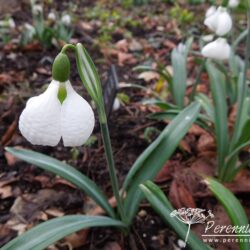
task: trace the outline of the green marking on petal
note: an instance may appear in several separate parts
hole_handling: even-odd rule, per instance
[[[66,86],[65,88],[65,83],[60,83],[59,89],[58,91],[58,95],[57,95],[60,102],[61,102],[62,104],[65,99],[67,95]]]

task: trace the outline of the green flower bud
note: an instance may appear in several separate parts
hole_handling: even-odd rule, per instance
[[[63,53],[59,53],[55,59],[52,68],[52,76],[54,80],[56,80],[60,82],[64,82],[68,80],[69,79],[70,69],[70,63],[69,59],[67,55]]]

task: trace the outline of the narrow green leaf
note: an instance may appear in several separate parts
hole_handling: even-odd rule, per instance
[[[175,109],[178,107],[168,102],[163,101],[155,99],[149,99],[147,100],[142,101],[142,104],[145,105],[155,105],[162,109],[163,110]]]
[[[223,78],[220,72],[216,69],[212,63],[208,61],[206,65],[210,80],[213,99],[215,107],[215,128],[217,144],[218,160],[218,166],[219,174],[223,179],[223,175],[225,170],[225,158],[227,154],[228,150],[228,138],[227,109],[226,96],[224,86],[223,87],[224,82]]]
[[[77,56],[76,58],[78,71],[81,79],[88,92],[94,101],[98,103],[101,97],[102,100],[102,95],[101,82],[95,66],[91,58],[86,50],[83,46],[82,44],[78,43],[76,46],[76,50]]]
[[[101,216],[96,216],[74,215],[69,215],[62,217],[56,218],[40,224],[28,231],[22,235],[14,239],[1,248],[1,250],[42,250],[57,241],[74,232],[78,231],[82,229],[93,227],[103,227],[107,226],[124,227],[124,224],[121,222],[107,217]]]
[[[244,82],[244,76],[242,71],[239,75],[238,80],[237,108],[237,113],[234,128],[232,139],[231,143],[230,148],[232,151],[234,149],[241,135],[242,131],[242,129],[245,123],[249,116],[250,98],[245,96],[247,95],[247,86]]]
[[[186,59],[192,47],[193,42],[194,38],[193,37],[189,37],[185,43],[185,53]]]
[[[195,101],[196,100],[200,102],[202,107],[208,116],[209,116],[210,120],[214,122],[214,109],[210,100],[208,96],[207,96],[202,93],[198,93],[195,97]]]
[[[81,190],[85,192],[112,217],[114,218],[115,214],[113,209],[108,202],[107,199],[103,193],[94,182],[77,170],[71,166],[48,156],[34,151],[22,149],[12,148],[7,147],[6,150],[14,156],[25,161],[41,168],[45,170],[53,173],[67,180],[76,186]]]
[[[174,49],[171,54],[171,61],[173,68],[173,86],[172,84],[173,90],[173,96],[176,103],[180,108],[182,108],[184,104],[184,100],[186,88],[187,81],[186,62],[186,55],[182,53],[178,52],[178,50],[176,49]]]
[[[223,206],[227,213],[234,226],[246,226],[247,228],[248,223],[248,219],[243,207],[242,206],[238,199],[234,196],[235,195],[224,186],[214,179],[210,177],[205,178],[205,179],[208,186],[211,191],[216,197]],[[242,239],[242,243],[239,239],[240,248],[242,250],[249,250],[249,242],[243,242],[246,237],[238,236],[239,237],[237,238]]]
[[[145,183],[140,185],[140,187],[144,194],[147,199],[155,211],[159,214],[166,224],[168,224],[177,234],[182,240],[185,240],[188,229],[187,225],[170,216],[171,212],[175,211],[171,204],[168,200],[164,193],[163,193],[159,187],[150,181],[148,181]],[[207,250],[211,248],[202,242],[191,230],[188,237],[187,245],[189,249],[194,250]]]
[[[127,194],[124,203],[124,209],[129,221],[131,221],[138,208],[139,203],[142,197],[142,194],[138,186],[145,181],[154,179],[157,174],[171,156],[175,150],[181,140],[185,135],[194,122],[198,116],[200,108],[200,103],[192,103],[175,117],[163,131],[159,136],[139,157],[134,164],[128,174],[125,180],[123,187]]]
[[[171,120],[175,118],[181,111],[182,110],[174,109],[170,109],[166,111],[152,113],[147,116],[147,117],[151,119],[162,120]],[[209,125],[212,121],[206,115],[200,114],[199,113],[198,118],[195,122],[196,124],[210,132],[211,132],[211,129]]]
[[[249,141],[250,139],[250,135],[249,131],[250,125],[250,118],[248,118],[248,119],[245,123],[242,129],[241,134],[241,135],[237,144],[237,145],[241,145]]]

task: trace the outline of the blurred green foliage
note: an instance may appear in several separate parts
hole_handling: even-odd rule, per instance
[[[98,34],[98,38],[99,42],[103,43],[112,41],[112,37],[113,33],[120,29],[123,29],[123,36],[128,38],[132,36],[131,31],[128,29],[138,27],[141,25],[139,21],[135,20],[134,20],[132,16],[124,16],[124,14],[121,9],[117,8],[111,9],[106,7],[99,3],[98,3],[92,8],[88,8],[84,14],[85,17],[90,20],[97,20],[101,21],[102,25],[101,26],[98,30],[97,32]]]
[[[171,8],[170,13],[171,18],[172,18],[176,19],[179,24],[182,25],[187,24],[193,21],[194,17],[194,14],[190,11],[189,10],[184,8],[177,4],[175,4],[175,6]]]

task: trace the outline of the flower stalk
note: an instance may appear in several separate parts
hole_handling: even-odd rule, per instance
[[[77,64],[78,72],[83,84],[86,88],[89,94],[95,103],[97,109],[98,117],[100,125],[102,137],[107,161],[112,188],[116,201],[119,214],[122,221],[125,221],[125,216],[123,210],[121,197],[119,193],[119,189],[118,180],[116,173],[114,161],[113,156],[111,143],[106,115],[105,110],[100,80],[98,74],[92,61],[87,52],[81,44],[74,45],[70,44],[67,44],[62,48],[61,53],[65,54],[69,48],[74,51],[76,55],[76,60]]]

